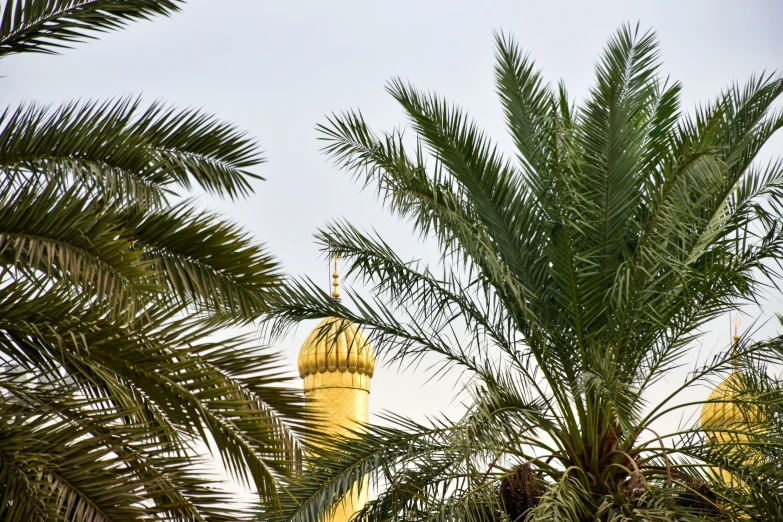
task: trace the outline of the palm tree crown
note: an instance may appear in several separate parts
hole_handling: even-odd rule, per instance
[[[236,478],[258,490],[261,498],[274,506],[280,479],[287,473],[298,446],[298,395],[284,387],[277,355],[242,336],[215,341],[221,327],[245,323],[266,312],[282,281],[276,260],[237,226],[182,199],[179,192],[194,185],[213,194],[235,198],[251,193],[252,168],[263,161],[256,144],[233,126],[197,110],[181,110],[158,103],[144,107],[137,98],[71,103],[54,108],[30,103],[0,113],[0,519],[6,521],[223,520],[240,514],[231,498],[215,488],[215,476],[196,444],[207,443]],[[175,12],[180,2],[164,0],[19,0],[6,2],[0,18],[0,57],[23,52],[55,53],[68,45],[137,20]]]
[[[327,253],[349,260],[351,273],[375,291],[373,300],[350,293],[351,305],[335,303],[309,281],[299,281],[274,310],[273,335],[302,319],[338,315],[364,326],[386,360],[411,362],[431,351],[443,357],[442,371],[461,370],[471,377],[468,387],[472,400],[463,418],[420,424],[393,416],[386,427],[370,427],[359,443],[346,439],[314,453],[310,472],[294,490],[298,501],[287,503],[279,520],[316,522],[358,480],[375,479],[378,493],[356,520],[586,520],[777,520],[783,518],[783,480],[777,456],[782,448],[779,384],[764,369],[783,358],[781,337],[756,342],[746,339],[691,373],[683,384],[666,390],[668,396],[650,396],[650,388],[682,363],[705,323],[755,298],[762,288],[776,288],[783,251],[783,162],[758,162],[758,152],[783,123],[773,105],[783,90],[783,80],[777,75],[759,75],[743,86],[732,86],[690,115],[680,111],[680,84],[661,80],[655,34],[624,26],[612,37],[596,67],[596,84],[577,106],[562,85],[550,87],[512,38],[497,34],[496,86],[515,148],[507,158],[458,107],[396,79],[386,89],[402,107],[416,136],[371,131],[358,111],[335,115],[319,128],[328,156],[364,183],[375,186],[383,203],[424,237],[437,239],[442,253],[442,273],[401,259],[383,239],[342,222],[330,225],[317,236]],[[716,382],[736,365],[742,370],[734,393],[724,399],[758,421],[752,426],[721,428],[741,435],[713,445],[697,423],[687,419],[671,434],[653,431],[662,416],[695,407],[679,399],[687,388]]]

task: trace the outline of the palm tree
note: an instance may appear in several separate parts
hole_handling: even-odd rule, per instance
[[[233,126],[202,112],[126,99],[70,103],[55,108],[29,103],[0,114],[0,519],[5,521],[224,520],[242,514],[230,497],[216,488],[213,462],[200,456],[206,443],[235,478],[257,489],[261,499],[274,506],[281,479],[289,470],[298,447],[299,396],[286,388],[276,352],[255,345],[254,339],[224,332],[226,326],[245,324],[267,311],[282,282],[277,262],[241,228],[181,197],[193,184],[214,195],[236,198],[252,193],[253,167],[263,161],[256,144]],[[181,2],[164,0],[18,0],[5,3],[0,24],[0,57],[23,52],[50,53],[136,20],[173,13]]]
[[[315,522],[359,480],[374,480],[377,494],[355,520],[581,521],[662,520],[783,520],[783,476],[778,457],[783,449],[780,382],[767,375],[766,367],[783,362],[783,338],[756,341],[746,338],[691,372],[681,385],[652,388],[688,358],[705,324],[768,291],[776,292],[783,250],[783,160],[757,161],[759,150],[783,124],[783,115],[772,107],[783,91],[781,76],[762,75],[727,90],[689,115],[680,111],[680,85],[661,79],[655,34],[624,26],[611,38],[596,68],[596,84],[577,106],[561,84],[550,87],[512,37],[496,35],[496,86],[515,148],[508,159],[458,107],[396,79],[386,88],[406,113],[411,130],[374,133],[358,111],[333,115],[319,130],[328,156],[366,185],[373,185],[386,208],[412,224],[415,232],[440,244],[441,269],[403,260],[381,237],[337,221],[316,236],[326,253],[346,259],[355,278],[375,292],[371,299],[354,292],[347,303],[334,302],[307,279],[296,283],[273,313],[271,335],[281,334],[300,320],[334,315],[364,326],[386,362],[414,363],[427,353],[441,356],[440,372],[464,372],[470,397],[464,417],[420,423],[392,415],[355,441],[319,441],[309,466],[278,520]],[[732,392],[708,400],[756,421],[714,430],[724,443],[712,444],[691,414],[699,405],[683,399],[687,389],[714,384],[737,365]],[[681,425],[659,433],[662,417],[681,414]]]

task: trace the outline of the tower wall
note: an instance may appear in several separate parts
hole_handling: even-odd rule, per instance
[[[328,435],[350,435],[349,428],[357,428],[360,424],[369,422],[369,391],[360,388],[344,387],[325,387],[312,389],[306,392],[307,407],[312,409],[319,421],[318,428]],[[365,481],[361,490],[355,486],[353,490],[338,506],[329,522],[347,522],[355,512],[362,508],[368,500],[369,484]]]

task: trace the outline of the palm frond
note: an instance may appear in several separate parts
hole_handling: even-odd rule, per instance
[[[0,184],[3,194],[0,198],[0,248],[6,279],[26,279],[40,287],[51,284],[66,285],[83,294],[82,298],[93,299],[96,307],[106,310],[114,310],[114,314],[135,313],[151,295],[161,290],[144,262],[142,250],[134,251],[131,242],[124,237],[115,212],[105,208],[93,199],[82,197],[77,190],[72,189],[62,194],[52,181],[40,187],[25,185],[16,190],[10,189],[8,180],[1,180]]]
[[[122,28],[130,22],[137,20],[146,20],[155,15],[169,15],[179,10],[179,0],[134,0],[119,2],[115,0],[9,0],[2,11],[2,20],[0,24],[0,56],[24,52],[56,54],[67,48],[72,44],[94,38],[98,34]]]
[[[146,426],[124,422],[127,412],[106,412],[101,399],[80,399],[72,385],[70,392],[53,381],[43,384],[17,378],[12,385],[4,382],[0,413],[3,435],[0,449],[3,471],[13,479],[5,485],[5,499],[0,508],[5,520],[99,520],[164,515],[173,520],[207,520],[211,515],[222,519],[236,513],[224,506],[227,497],[210,487],[204,473],[188,467],[194,464],[193,458],[171,452],[159,443],[155,431]],[[26,484],[27,495],[10,490]]]
[[[156,276],[158,282],[167,286],[170,294],[177,296],[181,304],[188,305],[209,318],[251,321],[267,310],[270,302],[274,300],[282,279],[277,262],[264,248],[254,243],[248,234],[235,225],[207,212],[195,210],[187,201],[160,212],[131,211],[123,218],[123,228],[129,231],[134,250],[143,253],[143,261]]]
[[[556,142],[557,104],[550,87],[544,83],[540,72],[535,70],[533,61],[521,51],[516,41],[510,37],[496,33],[496,64],[495,74],[498,94],[504,107],[508,127],[514,138],[519,155],[520,163],[527,172],[526,180],[537,195],[543,199],[551,188],[551,167],[560,161],[558,146]]]
[[[234,198],[246,195],[252,191],[249,180],[261,178],[247,169],[263,161],[255,143],[230,124],[221,122],[210,115],[192,109],[180,110],[157,103],[143,109],[139,99],[123,98],[101,102],[68,103],[54,109],[33,104],[23,105],[14,110],[6,110],[0,120],[3,130],[0,136],[0,164],[10,180],[21,183],[29,179],[56,179],[65,187],[75,186],[108,199],[117,199],[146,207],[158,206],[179,186],[187,189],[194,182],[209,192]]]
[[[168,200],[197,185],[209,193],[236,199],[252,192],[253,168],[263,161],[255,142],[231,124],[196,109],[180,110],[157,102],[145,107],[138,99],[119,99],[69,103],[56,107],[27,104],[0,113],[0,506],[0,519],[15,521],[58,520],[72,522],[119,520],[228,521],[248,515],[234,500],[218,489],[213,460],[200,456],[198,445],[205,442],[233,476],[256,490],[267,507],[276,506],[302,456],[302,396],[291,390],[277,354],[245,337],[228,337],[217,343],[222,326],[244,324],[265,312],[283,281],[274,258],[237,226],[184,200],[175,206]],[[168,15],[180,9],[178,0],[13,0],[5,3],[0,20],[0,56],[23,52],[56,53],[69,46],[153,15]]]
[[[293,465],[299,452],[301,424],[298,420],[302,399],[286,387],[288,378],[284,376],[277,356],[261,350],[244,338],[228,339],[219,343],[205,341],[218,327],[208,328],[199,320],[175,320],[178,311],[148,309],[141,314],[141,321],[153,321],[143,328],[119,328],[112,322],[85,318],[81,324],[72,320],[66,324],[46,322],[39,317],[21,317],[21,312],[12,316],[1,326],[5,336],[0,348],[9,357],[28,367],[38,359],[54,362],[53,369],[77,379],[80,393],[104,401],[104,409],[123,411],[135,407],[134,412],[123,415],[172,431],[181,430],[191,438],[213,440],[227,468],[239,479],[252,482],[265,500],[272,502],[288,467]],[[175,437],[159,444],[174,444],[168,449],[174,452],[183,441]]]

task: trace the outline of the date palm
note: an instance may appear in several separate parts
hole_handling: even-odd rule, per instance
[[[244,324],[266,312],[282,284],[277,262],[238,226],[198,207],[181,195],[193,185],[218,196],[237,198],[252,193],[253,167],[263,162],[256,144],[233,126],[202,112],[126,99],[72,103],[54,107],[29,103],[6,109],[0,116],[0,519],[6,521],[225,520],[241,514],[230,497],[216,489],[212,462],[199,457],[206,443],[235,478],[258,490],[261,499],[274,506],[279,486],[298,447],[298,397],[284,386],[276,354],[244,336],[227,337],[223,327]],[[19,52],[55,53],[70,44],[151,16],[172,14],[180,2],[164,0],[21,0],[5,2],[0,23],[0,58]]]
[[[582,102],[574,104],[562,84],[552,88],[512,38],[497,35],[496,85],[514,147],[506,157],[459,107],[397,79],[386,88],[409,118],[410,130],[375,133],[358,111],[335,115],[319,128],[328,156],[360,181],[375,188],[385,207],[411,224],[415,232],[440,244],[441,269],[403,260],[382,238],[338,221],[317,234],[325,251],[347,260],[351,274],[375,292],[371,300],[354,293],[346,303],[333,302],[310,281],[299,281],[275,309],[270,332],[278,335],[300,320],[334,315],[364,326],[386,361],[412,363],[433,352],[441,358],[440,372],[464,372],[470,397],[464,417],[419,424],[395,415],[352,440],[321,442],[279,520],[316,522],[359,480],[374,480],[377,495],[356,518],[365,521],[464,520],[470,521],[783,520],[781,385],[766,369],[783,361],[783,339],[743,340],[692,371],[681,385],[653,388],[686,361],[707,322],[756,299],[765,288],[777,295],[783,249],[783,161],[759,161],[758,152],[783,123],[773,105],[783,91],[781,76],[761,74],[742,86],[732,86],[690,114],[680,110],[680,85],[660,78],[655,34],[624,26],[612,37],[596,67],[596,83]],[[702,406],[684,398],[693,387],[712,387],[736,367],[741,377],[720,401],[753,420],[718,433],[723,444],[710,443],[692,412]],[[683,414],[676,429],[661,417]]]

